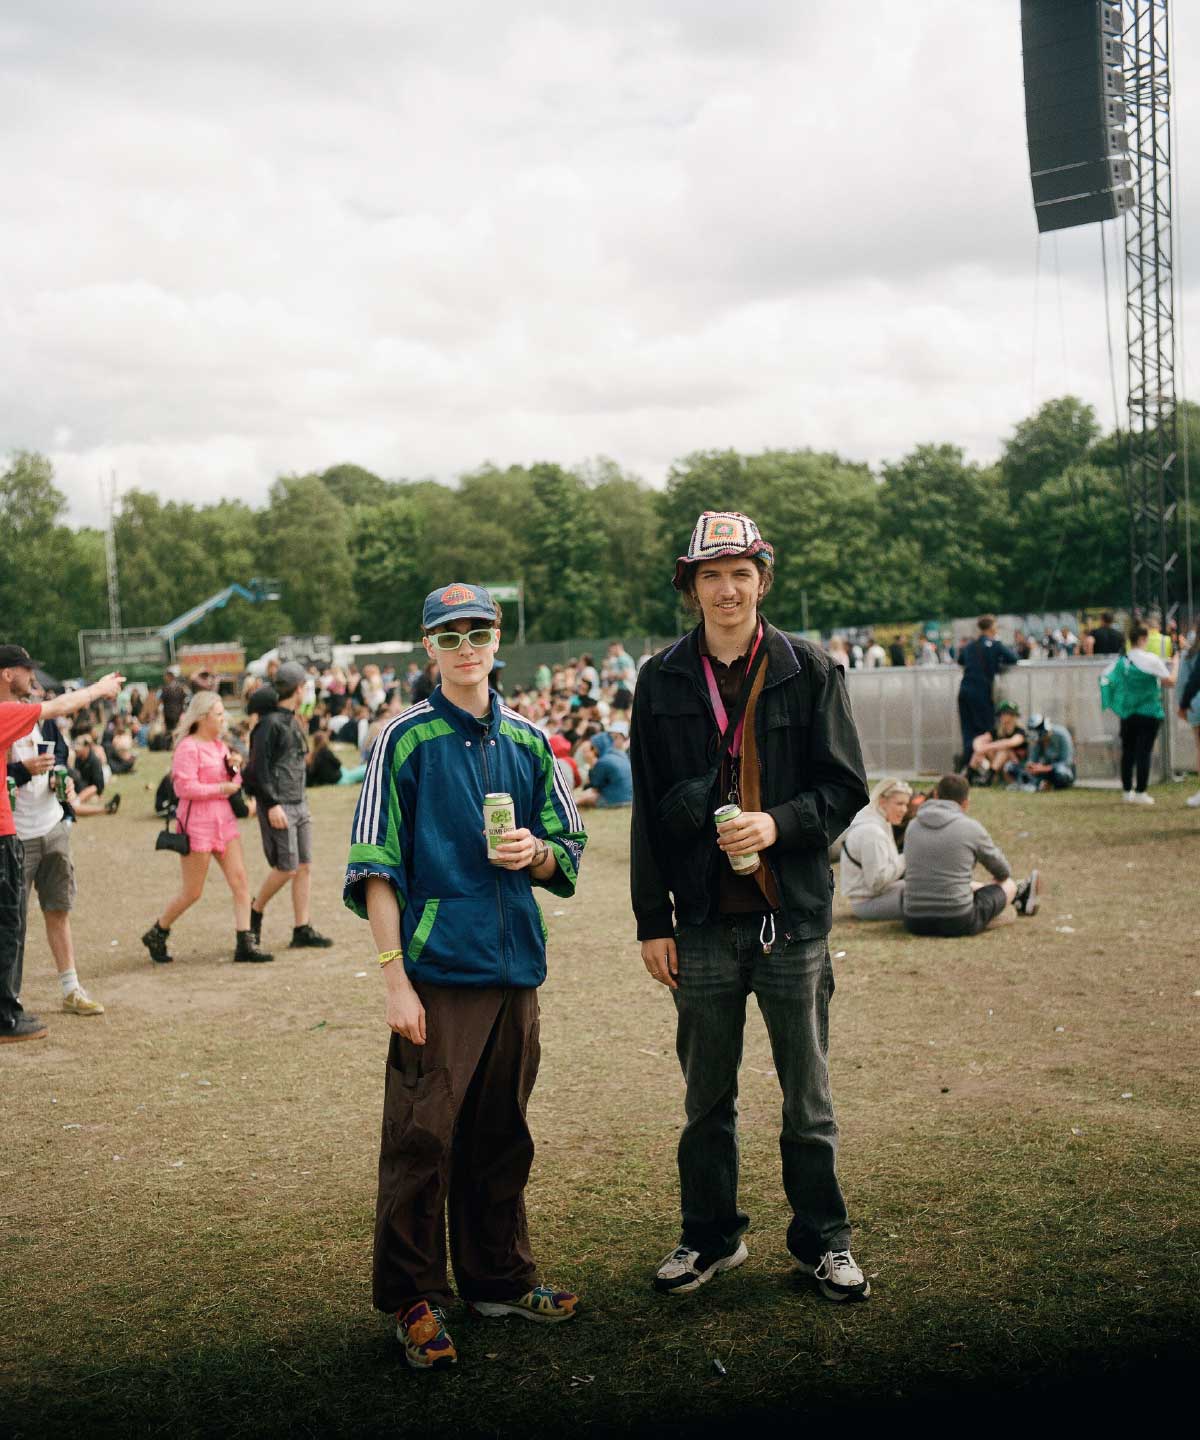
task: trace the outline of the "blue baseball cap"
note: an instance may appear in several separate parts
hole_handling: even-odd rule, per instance
[[[486,588],[461,582],[454,582],[432,592],[426,597],[423,608],[422,624],[427,630],[454,620],[477,618],[496,622],[496,605]]]

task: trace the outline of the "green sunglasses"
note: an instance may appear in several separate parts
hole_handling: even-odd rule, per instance
[[[474,629],[467,632],[449,631],[438,632],[428,636],[435,649],[449,652],[458,650],[465,638],[474,649],[483,649],[496,641],[496,631],[491,628],[486,629]]]

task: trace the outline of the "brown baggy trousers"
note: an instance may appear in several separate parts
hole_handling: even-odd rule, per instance
[[[450,1252],[459,1294],[463,1299],[501,1301],[517,1298],[539,1283],[529,1243],[523,1195],[535,1151],[525,1114],[540,1060],[538,995],[535,989],[416,986],[426,1013],[427,1044],[419,1047],[393,1032],[387,1062],[375,1236],[373,1292],[375,1307],[391,1314],[421,1299],[443,1305],[452,1299],[447,1273],[446,1214],[448,1209]]]

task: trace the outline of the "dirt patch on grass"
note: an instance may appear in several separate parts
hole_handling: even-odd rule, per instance
[[[875,1298],[846,1314],[790,1276],[778,1155],[779,1096],[764,1030],[751,1005],[742,1087],[743,1199],[752,1216],[749,1264],[685,1303],[650,1293],[652,1268],[678,1237],[674,1153],[682,1112],[671,999],[644,975],[626,901],[627,816],[596,815],[577,899],[547,902],[552,975],[542,994],[544,1062],[531,1113],[539,1150],[529,1197],[533,1235],[547,1278],[580,1288],[587,1312],[561,1333],[453,1319],[464,1359],[454,1377],[409,1376],[369,1298],[369,1256],[386,1032],[368,928],[340,906],[341,870],[355,790],[317,790],[313,920],[338,942],[331,952],[289,951],[288,896],[275,900],[264,933],[278,957],[272,966],[232,965],[232,911],[220,875],[171,936],[177,963],[154,968],[137,940],[177,880],[177,862],[153,851],[154,757],[125,782],[121,813],[79,825],[75,848],[81,891],[75,923],[80,975],[109,1011],[96,1021],[63,1015],[38,915],[30,926],[25,1000],[51,1023],[50,1041],[0,1051],[7,1138],[0,1168],[6,1282],[0,1300],[6,1421],[14,1433],[365,1434],[428,1423],[433,1392],[439,1429],[500,1434],[552,1421],[597,1430],[656,1424],[670,1433],[783,1407],[793,1414],[996,1392],[1027,1396],[1081,1376],[1105,1400],[1104,1374],[1178,1348],[1195,1331],[1197,1278],[1196,1039],[1200,981],[1188,895],[1199,822],[1170,789],[1148,813],[1103,793],[979,796],[974,808],[1022,871],[1037,863],[1048,881],[1040,916],[970,941],[916,941],[897,928],[837,920],[830,1059],[842,1133],[840,1169]],[[252,882],[263,873],[254,823],[243,824]]]

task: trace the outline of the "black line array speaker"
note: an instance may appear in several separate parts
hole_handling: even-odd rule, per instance
[[[1120,216],[1135,203],[1125,126],[1123,16],[1118,0],[1021,0],[1021,15],[1027,134],[1034,204],[1039,233]]]

